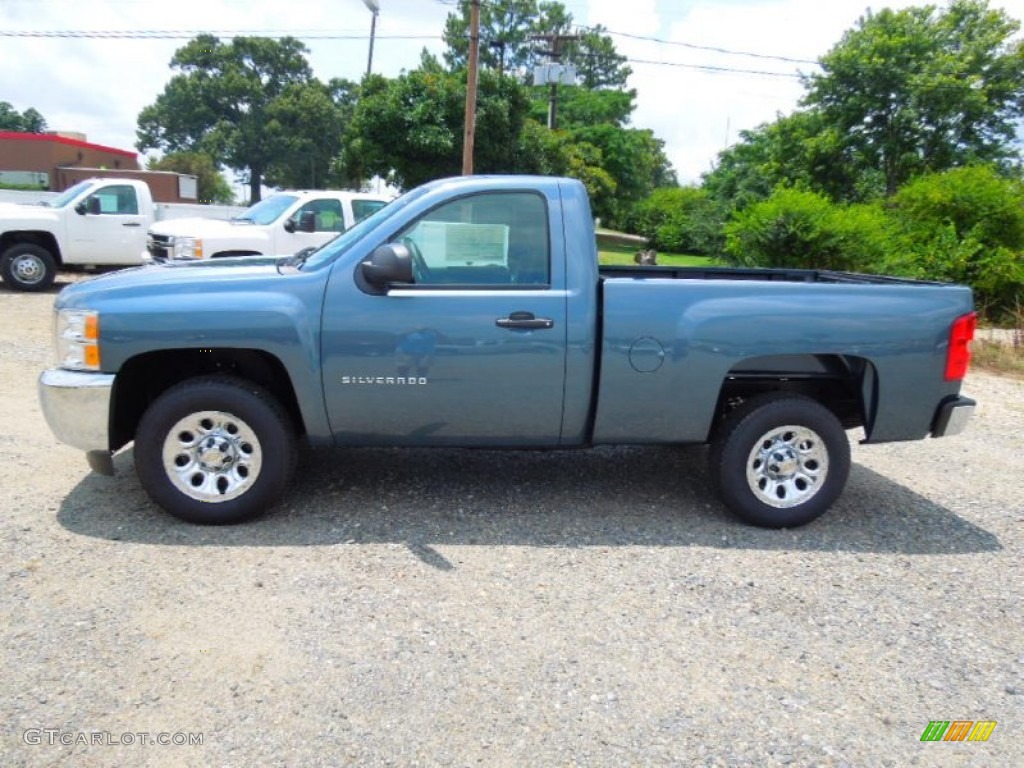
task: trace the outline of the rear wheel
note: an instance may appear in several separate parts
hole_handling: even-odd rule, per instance
[[[241,379],[218,376],[189,380],[170,389],[155,400],[143,415],[135,436],[135,459],[140,482],[154,501],[174,516],[195,524],[233,524],[260,515],[283,495],[294,469],[296,453],[294,430],[286,413],[271,395],[259,387]]]
[[[754,525],[771,528],[794,527],[808,523],[823,514],[839,496],[846,484],[850,467],[849,441],[838,419],[824,406],[805,396],[773,393],[753,398],[728,416],[712,440],[710,471],[724,502],[737,517]]]
[[[10,246],[0,257],[0,275],[5,283],[12,288],[20,291],[35,292],[45,290],[53,284],[57,271],[56,261],[51,253],[44,247],[31,243],[21,243]]]

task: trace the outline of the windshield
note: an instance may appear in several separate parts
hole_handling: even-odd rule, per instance
[[[233,218],[232,221],[250,222],[261,225],[271,224],[279,218],[298,198],[294,195],[282,194],[275,194],[254,205],[238,216]]]
[[[347,251],[352,245],[360,240],[421,196],[426,193],[427,189],[420,187],[390,202],[332,240],[309,257],[304,263],[304,268],[317,267],[331,260]]]
[[[357,222],[369,216],[386,205],[388,201],[382,200],[355,199],[351,201],[354,220]]]
[[[55,198],[47,201],[48,207],[61,208],[66,206],[81,193],[90,188],[92,182],[86,181],[81,181],[63,192]]]

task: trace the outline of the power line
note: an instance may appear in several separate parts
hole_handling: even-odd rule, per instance
[[[635,58],[620,54],[616,54],[615,59],[618,63],[626,64],[633,63],[703,70],[713,72],[734,73],[777,77],[798,78],[804,76],[798,72],[784,72],[746,69],[721,66],[659,60],[652,60]],[[607,54],[577,51],[573,53],[575,60],[586,59],[601,61],[612,58]]]
[[[365,33],[311,32],[300,30],[187,30],[98,30],[92,31],[70,30],[0,30],[0,37],[17,38],[68,38],[91,39],[152,39],[185,40],[204,34],[227,37],[248,36],[273,37],[293,37],[303,39],[341,40],[366,40],[369,36]],[[437,40],[442,39],[441,35],[378,35],[376,39],[413,40]]]
[[[0,30],[0,38],[59,38],[82,39],[143,39],[188,40],[200,34],[229,37],[241,36],[290,37],[311,40],[364,40],[369,38],[362,32],[291,30]],[[582,26],[582,30],[615,36],[729,55],[818,66],[816,61],[745,51],[740,51],[609,30]],[[443,35],[431,35],[376,35],[379,39],[402,40],[443,40]],[[630,59],[638,63],[715,70],[711,66],[678,64],[672,62]],[[458,0],[435,0],[439,5],[458,6]],[[774,74],[778,76],[795,77],[799,75],[751,72],[749,74]]]
[[[683,47],[691,49],[731,55],[801,64],[818,65],[818,61],[744,51],[733,50],[718,47],[701,45],[680,41],[676,41],[609,30],[597,30],[593,28],[583,28],[591,31],[621,37]]]
[[[805,64],[818,66],[818,61],[749,51],[736,50],[713,46],[702,45],[680,41],[669,40],[652,36],[647,36],[588,26],[582,26],[577,27],[584,31],[656,43],[681,47],[690,49],[744,57],[780,61],[788,63]],[[452,7],[459,6],[459,0],[434,0],[439,4]],[[482,0],[481,5],[489,7],[492,3]]]
[[[369,36],[365,33],[317,32],[308,33],[302,30],[139,30],[132,31],[122,30],[0,30],[0,38],[51,38],[145,40],[190,40],[201,34],[230,37],[242,36],[289,37],[311,40],[366,40]],[[799,73],[785,73],[665,61],[658,61],[626,57],[626,61],[630,63],[693,69],[706,71],[792,78],[800,78]],[[407,40],[436,40],[443,38],[439,35],[378,35],[376,39]]]
[[[803,76],[799,73],[790,73],[725,67],[709,65],[689,64],[685,63],[627,58],[628,63],[678,67],[720,73],[730,73],[799,79]]]

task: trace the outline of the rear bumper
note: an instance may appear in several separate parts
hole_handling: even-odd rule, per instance
[[[50,369],[42,373],[38,383],[39,397],[44,416],[54,435],[62,442],[85,451],[90,465],[95,471],[105,474],[113,474],[113,469],[109,444],[110,405],[115,375],[98,373],[72,371],[61,369]]]
[[[931,432],[932,437],[940,437],[956,435],[964,430],[972,417],[976,404],[975,400],[961,396],[953,396],[942,403],[936,411]]]

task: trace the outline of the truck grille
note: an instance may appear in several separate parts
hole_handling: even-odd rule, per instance
[[[170,258],[173,247],[173,237],[169,236],[149,233],[147,239],[147,249],[151,257],[156,260],[165,260]]]

